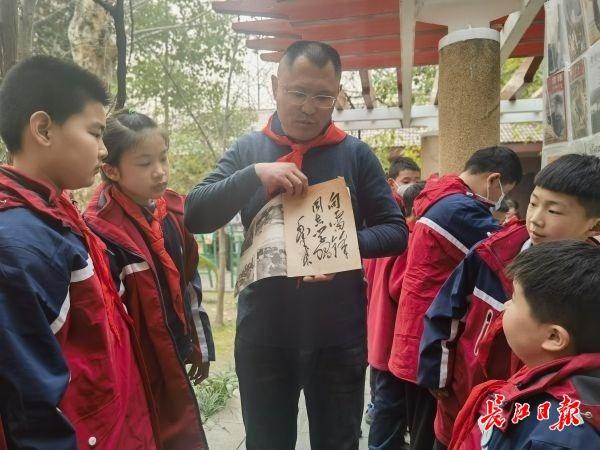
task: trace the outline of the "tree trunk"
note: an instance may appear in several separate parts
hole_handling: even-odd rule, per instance
[[[124,0],[117,0],[115,5],[111,12],[113,17],[116,34],[117,56],[118,61],[117,66],[117,87],[118,85],[116,104],[116,108],[119,109],[123,108],[127,100],[126,85],[127,61],[127,39],[125,26],[124,7]]]
[[[0,0],[0,51],[1,61],[0,68],[0,73],[3,77],[13,65],[17,62],[18,36],[18,9],[17,0]]]
[[[224,300],[226,277],[226,268],[228,249],[225,227],[221,227],[218,231],[218,275],[217,308],[215,322],[218,327],[224,325]]]
[[[226,253],[222,258],[221,254],[225,251],[226,237],[225,229],[224,227],[219,230],[219,281],[217,297],[217,310],[216,321],[219,326],[223,324],[224,297],[225,291],[225,280],[224,280],[226,265]],[[230,105],[231,89],[233,70],[238,48],[238,40],[235,38],[233,48],[231,49],[230,64],[226,88],[225,108],[222,128],[221,132],[222,142],[222,153],[224,154],[227,148],[228,135],[229,131],[229,121]]]
[[[115,36],[112,31],[112,19],[108,12],[92,0],[78,0],[75,6],[74,13],[68,29],[68,35],[74,62],[92,72],[106,82],[109,87],[113,77],[117,52]]]
[[[21,13],[19,17],[18,50],[18,60],[22,60],[31,55],[33,36],[33,30],[34,16],[37,0],[21,0]]]

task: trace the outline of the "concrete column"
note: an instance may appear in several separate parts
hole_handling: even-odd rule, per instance
[[[440,172],[439,163],[439,135],[437,130],[433,131],[427,132],[421,135],[421,165],[422,179],[428,179],[432,174]]]
[[[439,143],[440,147],[439,156],[441,174],[461,172],[466,161],[474,151],[487,146],[498,145],[500,136],[500,33],[489,28],[473,28],[452,32],[441,39],[439,45]]]

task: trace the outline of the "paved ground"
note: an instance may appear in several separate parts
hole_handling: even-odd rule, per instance
[[[205,425],[205,429],[211,450],[243,450],[246,448],[244,444],[245,440],[239,397],[236,394],[229,402],[225,409],[207,421]],[[301,396],[300,400],[298,420],[298,437],[296,450],[310,450],[308,423],[303,396]],[[367,450],[368,425],[364,421],[362,426],[363,436],[360,441],[360,450]],[[368,397],[365,395],[365,405],[368,401]]]

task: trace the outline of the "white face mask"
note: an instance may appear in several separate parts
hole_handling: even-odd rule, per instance
[[[493,207],[490,208],[490,209],[492,213],[496,211],[500,208],[505,195],[502,184],[499,179],[498,179],[500,186],[501,194],[499,198],[495,203]],[[487,199],[491,202],[489,198],[489,186],[487,189]]]
[[[400,184],[396,183],[396,191],[398,195],[403,196],[407,189],[413,185],[415,183]]]

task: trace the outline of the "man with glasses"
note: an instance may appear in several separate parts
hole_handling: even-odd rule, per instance
[[[246,435],[246,445],[249,450],[294,450],[296,440],[299,391],[304,390],[309,421],[311,449],[343,450],[358,449],[363,402],[366,361],[366,311],[365,284],[361,270],[299,278],[274,277],[260,280],[245,288],[239,295],[235,355]],[[318,42],[300,41],[291,45],[284,54],[272,82],[277,111],[262,131],[241,137],[224,156],[214,171],[189,193],[186,204],[186,225],[195,233],[212,232],[226,223],[239,211],[246,230],[256,214],[274,194],[281,192],[302,196],[308,186],[342,176],[350,190],[361,256],[367,258],[396,255],[404,252],[408,232],[403,217],[392,196],[379,161],[367,145],[336,127],[331,119],[335,102],[340,89],[341,63],[339,55],[331,46]]]

